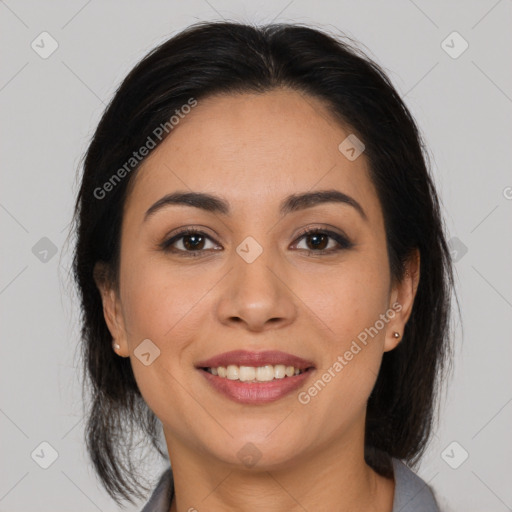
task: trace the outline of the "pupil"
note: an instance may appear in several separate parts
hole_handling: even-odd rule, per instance
[[[310,235],[311,239],[316,240],[316,242],[313,242],[313,248],[323,250],[326,246],[325,242],[327,238],[327,236],[323,234],[313,234],[315,235]],[[320,247],[317,243],[319,238],[323,238],[323,240],[321,240],[325,243],[320,243]]]
[[[196,250],[202,247],[198,247],[198,243],[201,244],[202,235],[187,235],[184,239],[184,246],[188,249],[192,250]],[[194,240],[196,241],[191,244],[189,242],[190,240]]]

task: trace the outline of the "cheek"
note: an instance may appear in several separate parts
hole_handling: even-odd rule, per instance
[[[145,338],[150,338],[160,347],[171,348],[166,345],[165,340],[173,339],[172,350],[179,348],[179,333],[183,331],[184,327],[191,328],[191,323],[201,310],[201,299],[211,286],[212,276],[195,276],[191,273],[179,271],[167,264],[160,258],[154,258],[142,255],[133,254],[127,258],[121,272],[123,313],[131,345]]]
[[[333,424],[344,421],[358,410],[363,410],[373,387],[380,367],[387,324],[381,319],[381,315],[385,315],[388,307],[389,273],[385,271],[387,262],[362,258],[351,260],[351,264],[331,268],[328,274],[315,276],[314,282],[304,283],[298,294],[314,315],[315,323],[322,331],[323,335],[318,337],[318,342],[322,348],[322,363],[312,387],[307,390],[308,396],[303,396],[303,403],[309,400],[316,413],[321,416],[326,407],[336,420]]]
[[[342,349],[353,338],[374,324],[386,310],[388,305],[389,274],[386,270],[386,264],[375,261],[354,258],[349,264],[330,267],[325,273],[316,273],[313,279],[303,279],[297,294],[306,306],[305,310],[311,311],[317,324],[323,331],[330,342],[331,347],[337,350]]]
[[[140,391],[149,408],[160,418],[164,418],[171,424],[177,420],[172,417],[166,418],[170,411],[185,410],[190,397],[183,389],[183,384],[186,380],[188,371],[193,371],[188,350],[194,338],[190,333],[201,333],[200,318],[206,304],[200,300],[212,286],[211,279],[195,279],[170,269],[169,265],[150,257],[134,252],[123,261],[121,269],[121,277],[123,313],[130,353],[131,363],[135,378]],[[159,349],[147,344],[152,362],[146,366],[138,357],[140,343],[148,339]],[[183,418],[175,424],[176,429],[188,420]]]

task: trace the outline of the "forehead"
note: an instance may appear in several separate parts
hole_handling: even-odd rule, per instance
[[[170,135],[147,157],[132,180],[131,189],[126,206],[148,206],[164,194],[177,189],[212,193],[226,197],[235,209],[257,201],[267,205],[275,200],[276,204],[286,195],[321,188],[336,188],[347,194],[359,197],[358,201],[370,203],[377,198],[370,180],[364,153],[352,162],[340,151],[339,146],[351,133],[350,129],[343,126],[331,114],[326,106],[318,100],[295,91],[279,89],[261,94],[218,95],[200,101],[174,128]]]

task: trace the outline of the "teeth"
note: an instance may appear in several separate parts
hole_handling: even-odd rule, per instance
[[[264,366],[256,368],[256,380],[261,382],[270,381],[274,379],[274,370],[273,366],[269,365]]]
[[[303,373],[303,370],[289,366],[279,364],[277,365],[268,365],[257,367],[230,365],[226,367],[221,366],[214,368],[208,368],[207,371],[214,375],[231,380],[238,380],[242,382],[266,382],[287,377],[291,377]]]
[[[286,369],[285,365],[275,365],[274,368],[274,378],[279,379],[284,378],[286,375]]]
[[[242,381],[250,381],[255,380],[256,376],[256,370],[254,367],[242,366],[241,366],[239,370],[239,380]]]
[[[229,380],[239,380],[239,367],[234,365],[229,365],[227,368],[227,375],[226,375]]]

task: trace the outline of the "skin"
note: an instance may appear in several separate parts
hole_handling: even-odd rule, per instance
[[[364,428],[367,400],[374,385],[384,352],[394,349],[401,340],[393,337],[394,330],[402,334],[410,314],[419,278],[419,254],[407,262],[408,275],[400,283],[392,282],[387,257],[383,215],[364,154],[350,162],[337,148],[352,131],[340,125],[316,99],[288,90],[276,90],[263,94],[223,95],[202,100],[147,158],[132,181],[123,216],[119,286],[97,280],[103,300],[105,318],[121,357],[129,357],[142,395],[162,423],[174,474],[176,496],[170,511],[238,511],[359,510],[392,512],[394,481],[377,475],[364,461]],[[299,391],[304,391],[346,352],[357,335],[375,323],[396,301],[403,307],[308,405],[299,403],[296,391],[274,402],[261,405],[237,404],[214,390],[195,367],[196,362],[230,350],[282,350],[315,362],[315,373]],[[229,201],[230,215],[214,214],[188,206],[170,205],[144,220],[145,211],[164,195],[176,191],[213,193]],[[364,209],[366,220],[352,206],[338,203],[326,203],[279,217],[278,205],[289,194],[334,188],[354,198]],[[197,258],[165,251],[158,246],[180,228],[199,225],[207,237]],[[299,229],[310,226],[346,234],[354,247],[320,255],[310,237],[298,239]],[[250,265],[236,253],[236,247],[249,235],[263,247],[263,253]],[[145,367],[133,353],[144,339],[149,339],[162,351],[152,364]],[[246,467],[237,454],[248,443],[256,445],[261,457],[253,467]],[[183,237],[173,247],[187,251]],[[339,246],[329,237],[323,249]]]

